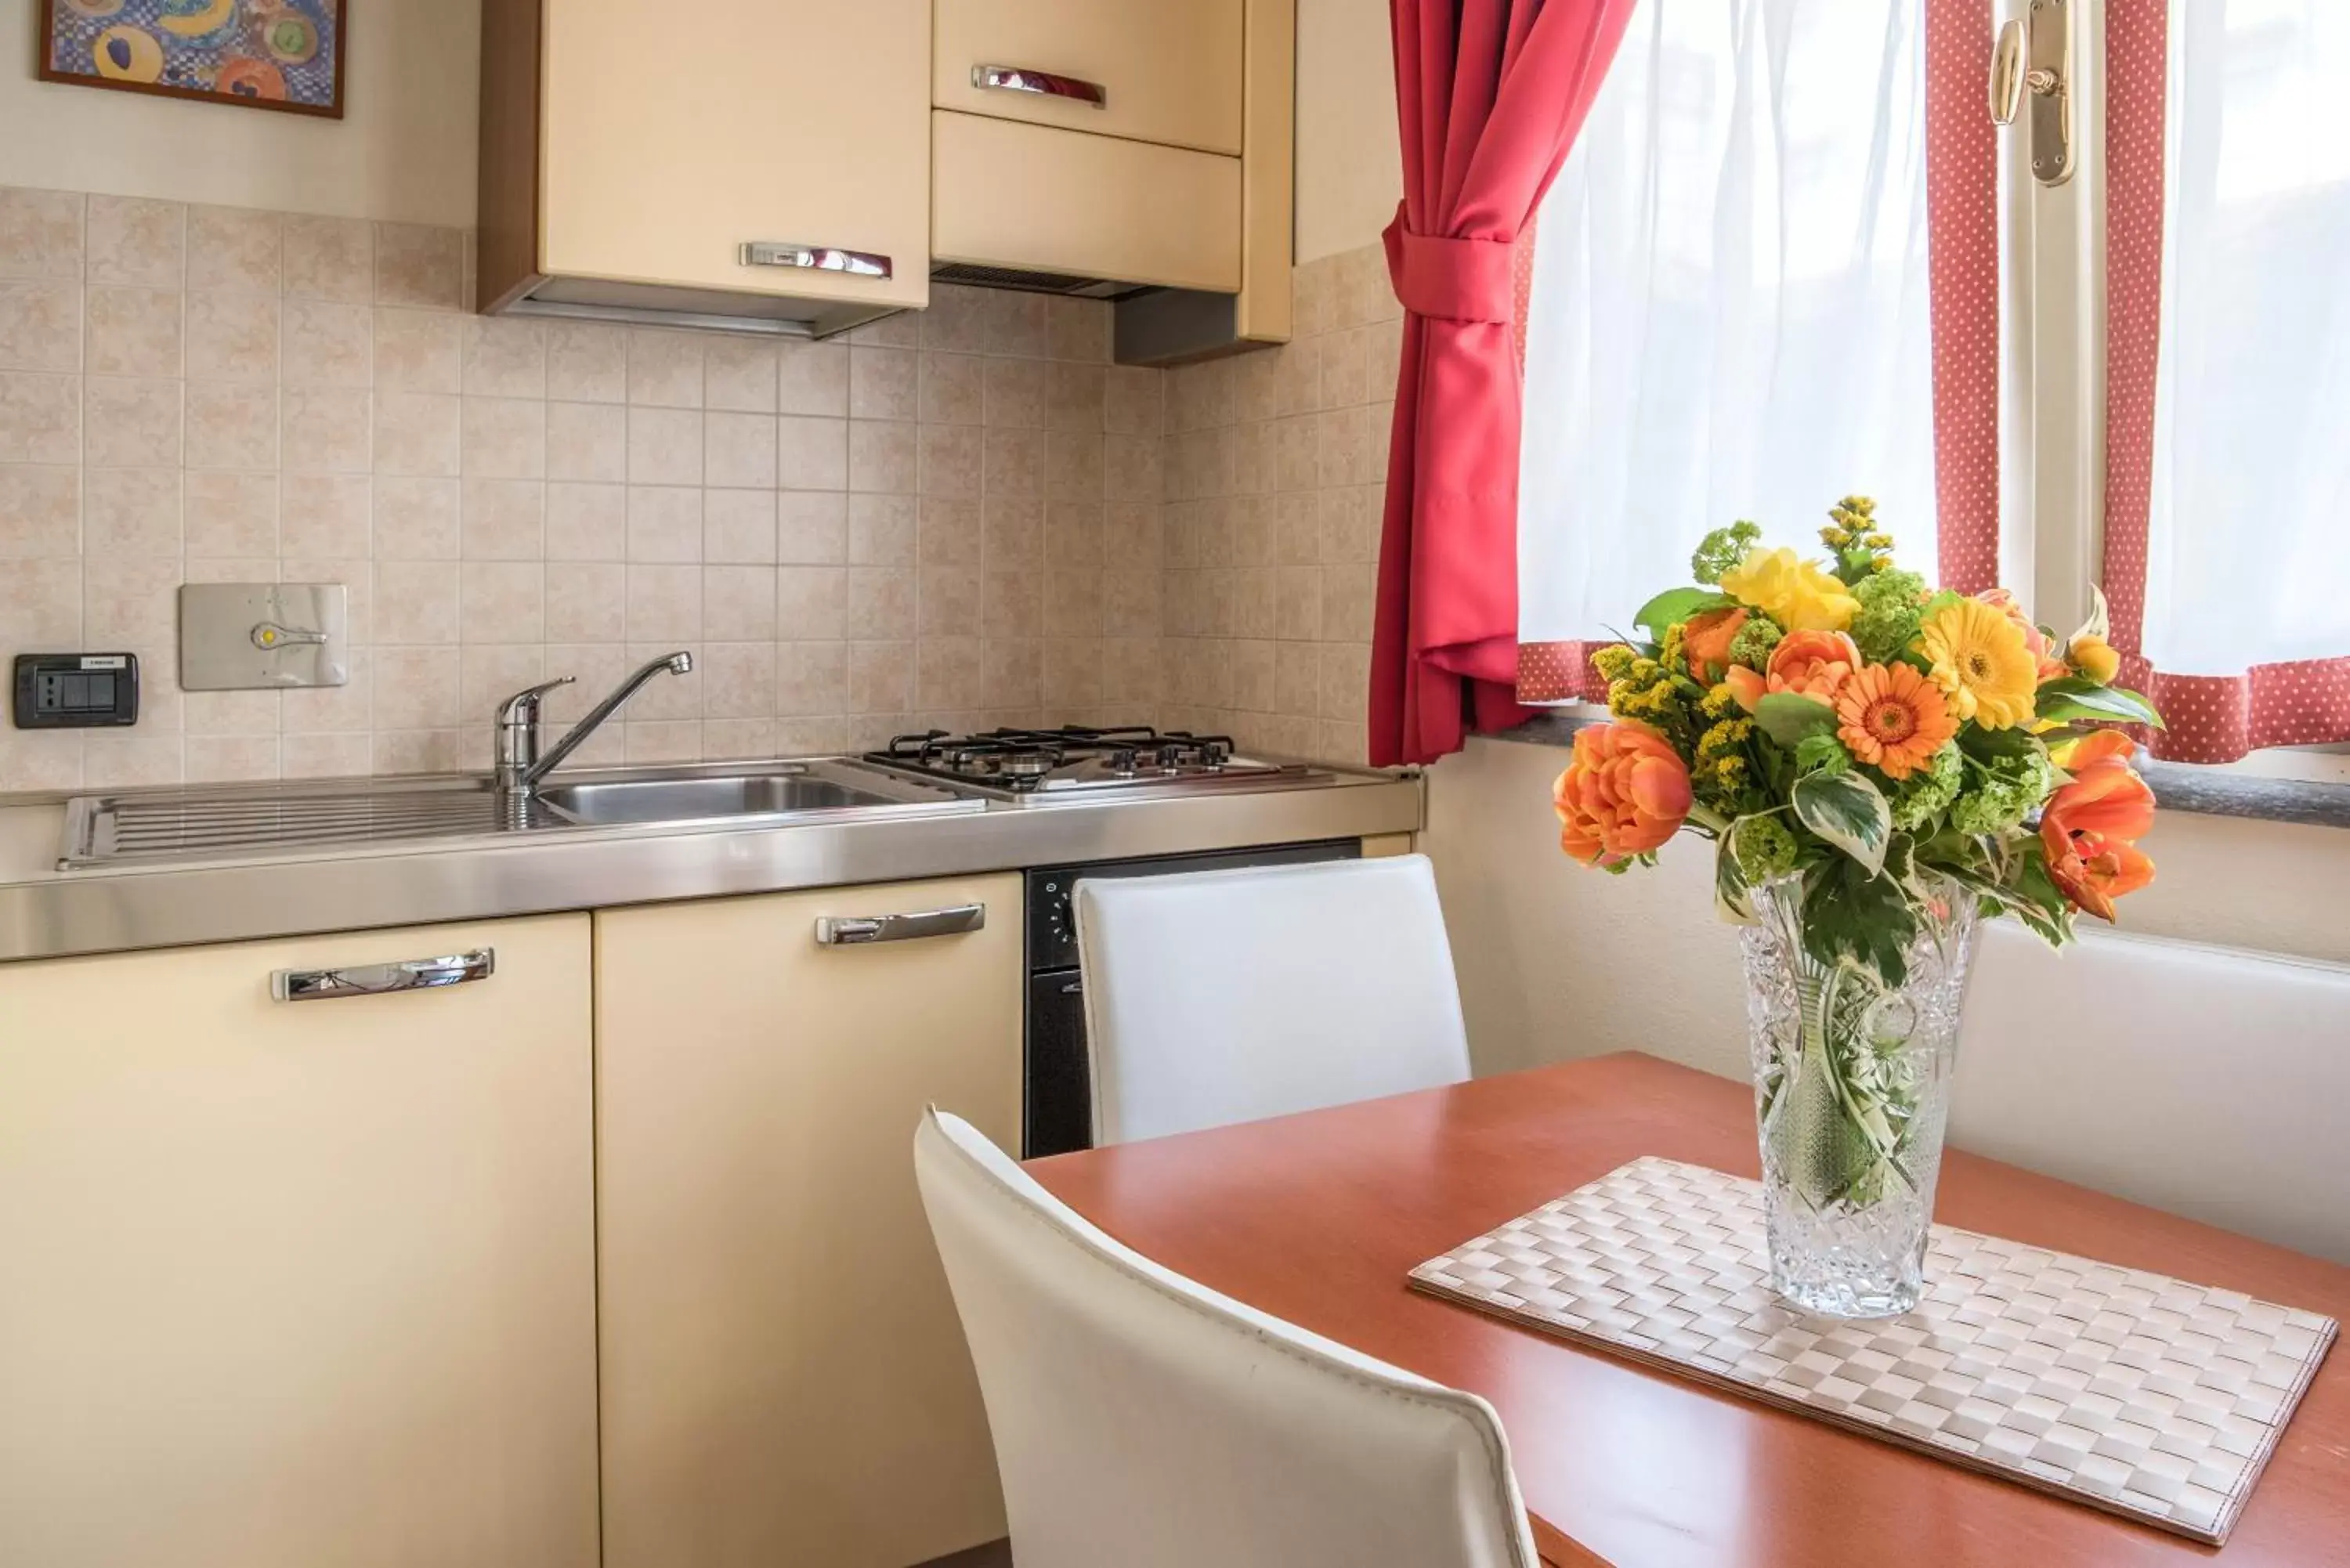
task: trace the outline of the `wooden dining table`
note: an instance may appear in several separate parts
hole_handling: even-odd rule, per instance
[[[1760,1173],[1748,1086],[1641,1054],[1625,1053],[1341,1107],[1030,1162],[1035,1179],[1103,1230],[1153,1259],[1252,1306],[1492,1402],[1502,1417],[1539,1550],[1548,1563],[1653,1568],[2137,1568],[2216,1561],[2225,1568],[2350,1564],[2350,1353],[2337,1348],[2314,1379],[2224,1548],[2216,1549],[1480,1314],[1407,1288],[1412,1267],[1645,1154],[1752,1177]],[[1936,1219],[1964,1228],[2236,1291],[2350,1321],[2350,1270],[1958,1150],[1944,1163]]]

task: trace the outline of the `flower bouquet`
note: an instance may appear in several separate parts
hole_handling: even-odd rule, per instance
[[[2068,940],[2078,910],[2112,919],[2115,899],[2150,882],[2155,867],[2137,844],[2152,824],[2153,794],[2131,766],[2134,741],[2115,724],[2160,725],[2147,700],[2118,686],[2101,596],[2087,624],[2061,643],[2002,589],[1969,597],[1898,568],[1867,498],[1848,497],[1831,510],[1825,564],[1762,545],[1757,525],[1743,521],[1707,535],[1691,560],[1696,585],[1659,593],[1633,618],[1648,638],[1597,652],[1613,722],[1583,728],[1554,791],[1565,852],[1582,863],[1621,874],[1685,828],[1716,842],[1714,888],[1721,910],[1742,924],[1773,1285],[1802,1308],[1839,1316],[1906,1312],[1918,1299],[1968,962],[1977,919],[2012,914],[2054,946]]]

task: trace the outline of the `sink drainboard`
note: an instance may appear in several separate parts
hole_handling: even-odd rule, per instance
[[[494,833],[515,825],[493,792],[475,784],[456,787],[355,791],[254,791],[86,797],[69,803],[63,868],[152,860],[205,858],[244,851],[327,846]]]

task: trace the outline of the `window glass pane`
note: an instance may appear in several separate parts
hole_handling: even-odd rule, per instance
[[[2339,0],[2171,0],[2163,297],[2143,649],[2157,667],[2170,673],[2229,675],[2256,664],[2350,655],[2350,5]]]
[[[1687,580],[1689,554],[1707,530],[1750,516],[1777,543],[1807,544],[1837,497],[1872,493],[1907,565],[1932,573],[1934,528],[1921,4],[1913,0],[1642,0],[1589,119],[1541,210],[1529,327],[1521,493],[1521,639],[1533,642],[1603,637],[1657,589]]]

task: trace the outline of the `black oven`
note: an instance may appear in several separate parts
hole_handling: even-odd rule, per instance
[[[1091,1090],[1083,991],[1070,897],[1076,883],[1087,877],[1154,876],[1235,867],[1306,863],[1359,857],[1359,840],[1350,838],[1249,849],[1039,868],[1026,872],[1026,952],[1027,985],[1024,1046],[1023,1158],[1035,1158],[1091,1147]]]

